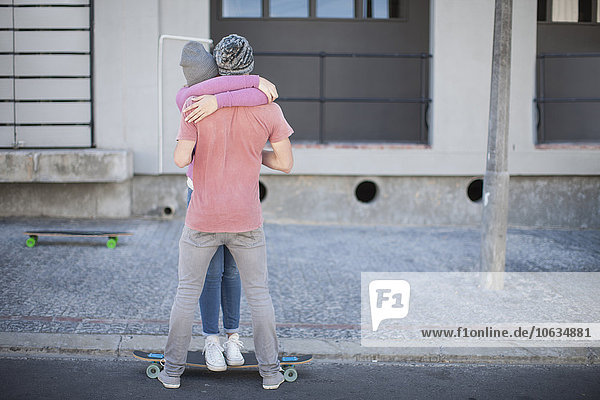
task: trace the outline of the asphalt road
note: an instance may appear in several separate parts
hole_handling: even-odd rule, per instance
[[[593,400],[600,399],[600,365],[497,365],[441,364],[334,363],[319,360],[298,367],[299,376],[296,382],[283,384],[278,390],[263,390],[258,371],[233,371],[222,373],[213,373],[198,369],[188,369],[183,376],[181,389],[164,389],[158,381],[147,378],[145,372],[147,363],[122,359],[37,355],[30,356],[4,355],[0,364],[0,383],[3,399],[146,399],[150,398],[171,399],[261,399],[450,399],[476,400],[501,399],[562,399],[580,399]]]

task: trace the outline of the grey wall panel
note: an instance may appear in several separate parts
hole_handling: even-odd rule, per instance
[[[26,8],[14,8],[14,14],[15,28],[87,28],[89,25],[89,9],[86,7],[59,7],[55,8],[43,7],[28,7]]]
[[[12,103],[4,102],[0,102],[0,123],[10,123],[14,122],[14,104]]]
[[[576,53],[585,52],[596,52],[600,51],[600,24],[589,24],[567,23],[563,24],[555,23],[538,23],[537,37],[538,45],[538,53],[545,53],[568,52]]]
[[[17,55],[15,58],[15,67],[19,75],[61,76],[70,75],[89,75],[90,71],[90,63],[89,56],[85,55]]]
[[[421,59],[405,58],[341,58],[331,57],[326,60],[326,87],[325,92],[327,97],[420,97],[421,84],[418,78],[420,73],[421,65]]]
[[[544,112],[545,120],[545,142],[581,142],[598,141],[600,138],[600,125],[599,121],[600,111],[600,102],[590,103],[546,103]]]
[[[16,99],[75,99],[82,100],[89,99],[90,95],[90,84],[88,79],[20,79],[16,81]]]
[[[12,99],[13,93],[13,80],[11,79],[0,79],[0,99]]]
[[[24,147],[89,147],[92,143],[88,126],[22,126],[17,128],[18,141],[24,141]]]
[[[13,50],[13,36],[12,32],[6,31],[1,31],[0,34],[0,52],[12,52]]]
[[[12,19],[12,10],[9,8],[2,8],[1,12],[0,13],[0,28],[12,28],[13,24]]]
[[[0,126],[0,147],[12,147],[14,142],[14,134],[13,127],[7,126]]]
[[[12,75],[13,71],[13,64],[12,60],[13,56],[11,55],[0,55],[0,75]]]
[[[368,142],[404,141],[419,142],[419,120],[413,116],[419,114],[420,104],[359,103],[352,104],[348,103],[330,103],[325,105],[326,113],[326,130],[325,141],[334,142],[345,141]]]
[[[277,85],[277,89],[280,97],[319,97],[319,61],[318,57],[284,57],[262,56],[256,56],[254,73],[261,75]]]
[[[90,123],[90,105],[87,103],[17,103],[16,107],[18,123]]]
[[[291,139],[295,142],[302,141],[314,142],[319,140],[319,121],[318,117],[319,113],[319,103],[315,102],[278,102],[284,113],[285,118],[294,130],[294,133]]]
[[[90,122],[91,118],[90,55],[85,53],[90,51],[90,0],[16,0],[6,4],[16,6],[1,8],[0,25],[4,16],[10,16],[11,27],[17,30],[0,35],[0,48],[5,51],[15,51],[16,55],[0,56],[0,75],[14,75],[19,79],[0,79],[0,99],[15,100],[9,107],[3,107],[0,120],[10,116],[10,111],[15,110],[17,124],[28,124],[10,128],[12,137],[16,130],[16,139],[0,140],[0,147],[12,147],[15,140],[19,147],[90,147],[92,142]],[[60,52],[84,54],[21,54],[18,53]],[[58,77],[77,75],[78,79],[52,79]],[[52,29],[74,29],[82,31],[52,31]],[[85,100],[81,102],[74,101],[57,102],[52,100]],[[81,5],[74,7],[61,7],[61,5]],[[18,7],[21,5],[30,5],[33,7]]]
[[[545,68],[545,76],[544,89],[545,97],[600,97],[600,57],[581,57],[579,58],[549,58],[544,60]]]
[[[18,51],[42,51],[46,52],[53,51],[84,52],[89,51],[89,32],[83,31],[21,31],[15,33],[15,45]]]

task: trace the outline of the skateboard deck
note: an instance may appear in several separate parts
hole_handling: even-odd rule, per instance
[[[284,370],[283,374],[286,381],[291,382],[296,381],[298,374],[294,366],[307,363],[313,359],[312,355],[288,355],[279,357],[279,361],[281,366]],[[164,353],[151,353],[135,350],[132,355],[138,359],[153,362],[146,368],[146,375],[150,378],[157,378],[162,366],[161,362],[164,357]],[[187,356],[186,365],[193,367],[203,368],[207,369],[205,358],[201,351],[189,351]],[[227,369],[237,369],[258,368],[258,362],[254,352],[242,353],[246,362],[239,366],[227,366]]]
[[[35,230],[30,230],[23,233],[29,236],[26,242],[26,245],[31,248],[37,244],[39,236],[69,237],[106,237],[108,238],[106,246],[109,248],[115,248],[117,244],[119,236],[130,236],[134,234],[127,232],[119,232],[97,231],[57,231]]]

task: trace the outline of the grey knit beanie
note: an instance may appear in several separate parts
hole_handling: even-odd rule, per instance
[[[181,56],[180,66],[181,66],[188,85],[189,86],[217,76],[218,72],[217,65],[214,59],[200,42],[194,41],[190,41],[184,45]]]
[[[240,75],[249,73],[253,70],[254,64],[253,50],[247,40],[243,37],[236,34],[232,34],[223,38],[214,48],[214,54],[220,75]]]

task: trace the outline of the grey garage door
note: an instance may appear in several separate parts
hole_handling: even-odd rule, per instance
[[[294,140],[313,143],[364,142],[427,143],[426,115],[429,102],[429,0],[211,0],[211,35],[215,42],[227,34],[236,33],[247,37],[255,51],[255,73],[263,75],[277,84],[280,97],[279,103],[296,132]]]
[[[537,39],[538,56],[537,71],[537,101],[539,113],[538,136],[538,143],[572,143],[600,142],[600,23],[600,13],[597,0],[538,0],[538,16]]]
[[[93,147],[91,102],[92,94],[92,63],[91,56],[93,3],[89,0],[0,0],[0,147],[39,148]]]

